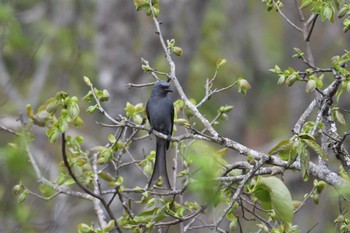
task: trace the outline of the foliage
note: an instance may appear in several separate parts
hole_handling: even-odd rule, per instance
[[[235,108],[231,105],[216,106],[216,115],[212,118],[207,117],[198,109],[213,96],[235,87],[244,96],[252,87],[246,79],[239,77],[222,88],[216,88],[219,72],[228,62],[222,57],[211,65],[215,71],[212,77],[207,79],[204,87],[205,96],[200,100],[188,98],[176,76],[172,55],[181,56],[186,52],[175,43],[175,39],[164,40],[158,19],[160,12],[159,1],[134,0],[136,11],[145,11],[156,27],[158,37],[170,69],[169,73],[158,71],[148,60],[142,59],[141,70],[158,80],[164,75],[174,85],[181,99],[174,101],[175,113],[175,134],[170,138],[175,155],[172,172],[173,190],[163,190],[161,179],[155,186],[143,188],[132,184],[134,172],[124,175],[123,169],[137,170],[144,178],[148,178],[153,168],[155,154],[154,150],[145,152],[143,158],[132,153],[132,148],[136,147],[139,140],[150,137],[150,128],[147,122],[144,104],[126,101],[123,114],[113,117],[101,106],[111,104],[109,90],[96,88],[88,76],[83,79],[88,90],[84,97],[80,98],[65,91],[59,91],[36,109],[28,104],[26,108],[29,123],[21,119],[22,131],[14,133],[21,141],[11,145],[25,152],[36,174],[39,185],[37,194],[21,181],[11,190],[19,205],[24,205],[29,196],[34,196],[48,201],[60,194],[81,198],[92,202],[98,222],[89,224],[81,223],[76,227],[79,233],[102,232],[147,232],[175,225],[187,230],[208,229],[217,232],[233,231],[239,228],[243,232],[241,222],[248,220],[244,214],[249,213],[257,222],[254,230],[269,232],[299,232],[298,226],[293,223],[294,217],[307,200],[312,199],[316,205],[326,185],[348,188],[349,154],[343,144],[349,133],[340,134],[336,122],[346,126],[345,112],[338,103],[346,92],[350,92],[350,71],[347,66],[350,61],[350,51],[329,58],[328,68],[321,68],[316,65],[309,47],[309,36],[304,37],[305,51],[295,47],[293,57],[299,59],[307,68],[301,69],[290,67],[283,69],[278,64],[269,70],[278,76],[277,84],[284,84],[292,88],[298,83],[305,84],[305,94],[315,95],[315,99],[305,111],[293,128],[293,135],[288,139],[280,141],[266,153],[254,150],[223,136],[217,131],[216,126],[230,123],[228,114]],[[322,21],[334,22],[337,10],[339,18],[343,18],[344,33],[350,28],[350,9],[348,4],[340,0],[325,0],[319,1],[303,0],[298,8],[301,17],[307,10],[311,15],[302,28],[288,21],[291,25],[304,35],[310,35],[319,15]],[[29,144],[35,139],[33,132],[35,128],[44,128],[48,143],[61,145],[62,162],[57,163],[60,171],[54,179],[46,179],[31,152]],[[90,114],[100,114],[111,123],[97,123],[114,131],[103,138],[104,144],[91,147],[84,145],[85,137],[71,133],[76,127],[85,127],[81,109]],[[284,170],[293,170],[299,172],[304,182],[308,182],[311,176],[315,177],[312,190],[300,201],[294,200],[290,190],[278,174],[284,175]],[[18,32],[12,10],[6,6],[0,9],[0,24],[6,16],[14,26],[5,36],[11,37]],[[263,0],[267,10],[276,10],[284,18],[282,1]],[[348,232],[350,222],[343,212],[334,221],[342,232]],[[338,162],[339,173],[332,171],[323,165],[331,159]],[[15,50],[22,43],[11,40],[4,52]],[[233,151],[235,155],[244,155],[244,159],[239,158],[231,162],[227,157],[228,151]],[[168,138],[168,136],[151,131],[157,137]],[[122,211],[112,211],[115,205],[121,206]],[[317,114],[314,119],[308,119],[313,111]],[[209,215],[214,220],[210,223],[205,222]],[[65,50],[58,54],[64,61]],[[328,148],[332,149],[335,159],[329,154]],[[68,37],[66,43],[72,43]],[[78,192],[73,187],[78,186]]]

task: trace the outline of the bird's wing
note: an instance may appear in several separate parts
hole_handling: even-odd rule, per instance
[[[170,135],[172,135],[173,131],[174,117],[174,108],[173,103],[170,99],[171,105],[171,124]]]

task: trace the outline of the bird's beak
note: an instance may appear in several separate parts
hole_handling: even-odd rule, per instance
[[[167,92],[173,92],[173,90],[169,87],[165,89]]]

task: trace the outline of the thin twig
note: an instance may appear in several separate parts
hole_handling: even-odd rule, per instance
[[[149,86],[153,86],[154,84],[154,82],[150,82],[152,83],[148,83],[140,84],[130,83],[126,84],[126,87],[130,88],[134,87],[139,88]]]
[[[101,189],[100,187],[98,174],[97,167],[97,163],[98,153],[94,153],[93,156],[92,164],[93,176],[93,182],[94,192],[95,194],[100,196],[101,194]],[[105,227],[107,224],[104,214],[104,213],[100,205],[101,203],[98,199],[94,198],[93,201],[95,211],[99,222],[101,227]],[[107,205],[108,207],[110,206],[108,205]]]
[[[93,96],[98,107],[98,110],[103,114],[112,122],[115,124],[118,124],[118,121],[117,121],[112,117],[105,111],[96,95],[94,89],[94,87],[91,83],[90,86],[91,92]]]
[[[244,210],[248,212],[258,219],[265,224],[268,228],[272,229],[273,228],[270,224],[270,223],[260,216],[254,212],[250,210],[251,209],[245,207],[242,205]]]
[[[245,176],[240,183],[232,197],[230,202],[223,212],[224,213],[220,216],[215,225],[215,229],[217,229],[221,223],[232,207],[233,205],[241,194],[244,186],[248,181],[260,168],[262,166],[269,160],[269,156],[265,155],[267,156],[263,156],[257,163],[254,168],[251,169]]]
[[[32,191],[27,188],[25,189],[28,190],[28,193],[31,194],[31,195],[43,200],[47,201],[51,200],[56,197],[60,194],[62,193],[58,192],[57,192],[52,195],[48,197],[43,196],[36,193]]]
[[[104,198],[101,196],[97,194],[96,194],[82,184],[75,175],[68,161],[66,150],[65,145],[66,147],[66,142],[65,133],[62,133],[62,155],[64,164],[67,169],[69,174],[78,186],[80,188],[86,193],[95,198],[99,200],[102,204],[106,210],[111,219],[115,221],[116,230],[120,233],[121,233],[121,230],[115,217],[112,211],[107,204]]]
[[[58,194],[63,193],[67,195],[71,196],[88,200],[92,200],[91,196],[87,194],[79,192],[69,190],[63,187],[53,183],[45,178],[42,174],[38,165],[35,158],[31,152],[28,142],[25,139],[25,149],[27,154],[29,158],[29,160],[34,170],[39,183],[41,183],[49,186],[53,188]],[[23,128],[25,124],[22,115],[20,115],[19,120],[21,124]]]
[[[302,32],[302,29],[292,22],[282,11],[279,7],[277,3],[276,4],[275,0],[273,0],[273,3],[276,8],[278,12],[282,17],[283,18],[295,29],[300,32]]]
[[[313,100],[307,108],[299,118],[294,127],[293,132],[293,133],[298,134],[302,133],[301,132],[302,127],[304,123],[305,123],[307,118],[312,112],[315,109],[316,105],[316,100]]]
[[[212,126],[208,120],[201,114],[193,103],[188,99],[179,82],[176,77],[176,71],[175,64],[171,56],[171,53],[166,44],[160,28],[160,24],[154,14],[152,5],[152,1],[149,2],[153,20],[156,27],[158,37],[165,54],[167,61],[170,67],[169,79],[173,81],[176,88],[181,98],[184,102],[185,104],[200,121],[204,126],[214,137],[218,137],[219,134],[217,132]]]
[[[17,136],[20,136],[20,134],[16,132],[11,129],[8,128],[2,125],[0,125],[0,132],[1,130],[9,133]]]
[[[118,187],[116,187],[116,192],[121,203],[124,209],[132,219],[136,216],[135,215],[129,207],[130,206],[126,205],[122,195],[119,191]]]
[[[310,16],[310,18],[308,22],[305,24],[309,25],[309,21],[311,22],[311,26],[309,30],[308,34],[305,40],[306,41],[310,41],[310,38],[314,28],[316,21],[318,17],[318,14],[312,14],[314,15]]]
[[[312,189],[306,196],[300,205],[294,210],[294,214],[296,214],[301,208],[302,207],[304,206],[306,202],[312,194],[316,188],[316,187],[315,185]]]
[[[203,98],[196,106],[197,108],[201,107],[201,105],[207,101],[211,96],[217,93],[219,93],[229,89],[233,87],[237,84],[237,81],[235,81],[235,82],[223,88],[218,89],[214,89],[212,92],[209,88],[207,92],[206,90],[206,94]]]

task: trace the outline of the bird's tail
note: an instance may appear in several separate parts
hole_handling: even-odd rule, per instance
[[[156,155],[153,173],[149,182],[148,187],[149,188],[150,188],[154,185],[155,185],[159,178],[160,176],[162,179],[162,186],[168,188],[166,189],[171,189],[171,187],[168,176],[167,171],[166,159],[166,155],[167,145],[168,141],[164,139],[158,138],[156,140]]]

